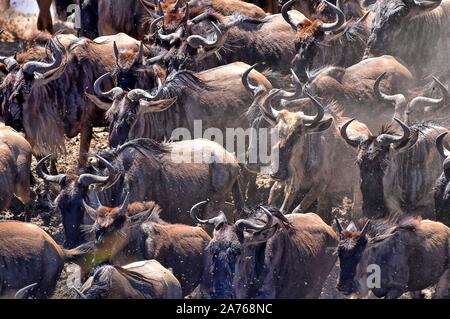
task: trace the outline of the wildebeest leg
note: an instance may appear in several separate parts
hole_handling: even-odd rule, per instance
[[[319,184],[314,185],[306,194],[301,202],[293,211],[293,213],[306,213],[323,192],[325,192],[326,188],[322,183],[317,183]]]
[[[295,184],[293,180],[290,180],[286,186],[285,191],[285,197],[282,205],[280,209],[280,211],[284,214],[290,213],[289,210],[291,206],[292,206],[297,195],[299,191],[299,189],[296,182]]]
[[[53,33],[53,25],[50,8],[51,6],[52,0],[38,0],[39,12],[38,18],[37,25],[38,30],[43,31],[47,31],[51,33]]]
[[[330,197],[328,192],[329,191],[325,190],[320,193],[318,198],[317,213],[323,220],[327,224],[331,225],[332,221],[332,217],[331,210],[332,210]]]
[[[31,157],[31,153],[26,155],[19,155],[18,162],[21,163],[18,167],[18,173],[15,190],[15,194],[19,197],[21,201],[24,205],[24,212],[23,212],[25,219],[27,222],[31,221],[31,205],[33,201],[31,196],[30,185],[30,176]]]
[[[268,202],[268,204],[275,207],[280,207],[284,199],[285,193],[285,187],[286,187],[285,183],[276,181],[271,187]]]
[[[241,191],[240,186],[239,180],[236,180],[234,184],[233,185],[232,192],[235,208],[237,215],[237,217],[242,218],[248,217],[244,215],[246,215],[247,209],[244,198]]]
[[[438,284],[436,286],[435,293],[433,297],[435,299],[450,298],[450,269],[444,272],[444,273],[439,280]]]
[[[88,122],[87,126],[83,126],[81,129],[80,138],[80,143],[79,162],[78,167],[81,168],[85,167],[85,166],[87,162],[88,154],[92,137],[93,133],[93,129],[89,122],[87,121]]]

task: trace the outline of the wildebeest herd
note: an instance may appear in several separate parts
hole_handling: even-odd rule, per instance
[[[450,297],[450,148],[447,136],[450,125],[450,0],[341,0],[334,3],[322,0],[257,1],[253,4],[237,0],[79,0],[77,33],[53,32],[48,13],[40,13],[37,33],[13,56],[0,56],[0,211],[21,203],[21,211],[12,220],[0,222],[0,296],[11,298],[51,298],[66,263],[78,264],[81,284],[70,287],[81,298],[318,298],[336,264],[340,275],[334,289],[347,296],[397,298],[408,292],[412,298],[423,298],[423,291],[431,287],[434,299]],[[244,148],[230,150],[206,133],[214,129],[224,134],[228,129],[276,132],[276,142],[270,143],[256,133],[243,139]],[[65,235],[61,245],[31,220],[37,215],[36,202],[47,200],[49,213],[59,215]],[[80,147],[77,173],[58,171],[56,162],[65,160],[65,139],[79,136]],[[107,127],[109,149],[93,153],[90,148],[94,127]],[[264,145],[279,156],[268,163],[254,153]],[[261,192],[261,176],[270,174],[270,193]],[[344,215],[335,209],[351,198],[352,209]],[[40,182],[50,191],[45,198],[33,191]],[[194,139],[173,137],[181,128]],[[38,1],[42,10],[48,10],[52,1]],[[202,161],[182,162],[182,155]],[[56,5],[63,8],[73,2],[63,0]],[[203,138],[196,138],[199,120]],[[32,167],[32,155],[39,161]],[[269,163],[271,172],[262,168]]]

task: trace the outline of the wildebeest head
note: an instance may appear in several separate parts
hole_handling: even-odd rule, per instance
[[[106,262],[125,246],[132,236],[130,235],[133,225],[137,225],[145,221],[155,221],[159,223],[165,224],[165,222],[159,218],[160,208],[153,202],[141,202],[129,203],[130,196],[128,192],[121,206],[112,208],[102,205],[96,194],[96,200],[95,207],[91,207],[84,200],[83,203],[85,210],[94,221],[92,228],[95,233],[95,262],[98,264]]]
[[[49,81],[62,69],[61,66],[63,58],[63,53],[61,49],[54,39],[50,39],[50,47],[53,53],[48,62],[37,62],[32,60],[37,59],[42,60],[46,55],[46,51],[44,41],[49,39],[40,33],[35,39],[30,42],[23,52],[18,53],[13,57],[0,57],[0,64],[4,65],[3,71],[7,72],[7,76],[1,85],[0,90],[0,101],[1,113],[6,125],[8,125],[19,131],[23,131],[22,120],[22,110],[30,95],[32,87],[36,86],[43,85]]]
[[[112,101],[111,105],[107,103],[102,103],[101,101],[95,100],[97,106],[108,111],[107,116],[109,123],[109,143],[111,147],[116,147],[127,141],[130,133],[137,135],[136,133],[144,129],[144,115],[147,113],[164,111],[175,103],[176,98],[162,99],[162,90],[163,86],[161,81],[158,77],[158,87],[154,95],[142,89],[136,89],[126,92],[121,87],[116,87],[106,92],[102,91],[101,87],[102,83],[109,75],[109,72],[97,79],[94,85],[95,92],[98,98],[103,98]]]
[[[280,94],[281,90],[273,90],[264,101],[261,107],[261,111],[264,117],[275,129],[278,133],[278,142],[274,147],[278,151],[279,159],[279,166],[277,171],[272,173],[272,178],[279,180],[284,180],[289,176],[288,169],[292,154],[292,150],[295,145],[303,145],[307,134],[323,132],[331,126],[333,119],[332,117],[324,119],[325,109],[319,101],[307,93],[308,96],[312,103],[313,107],[317,110],[317,114],[313,116],[307,115],[303,112],[291,112],[284,109],[280,111],[273,108],[271,104],[275,96]]]
[[[365,56],[376,56],[384,54],[391,43],[395,46],[395,40],[401,33],[403,28],[410,23],[415,23],[410,20],[419,15],[427,13],[440,5],[441,0],[434,1],[416,0],[382,0],[377,3],[377,7],[375,17],[373,21],[371,33],[367,45]]]
[[[36,167],[36,174],[45,181],[51,183],[58,184],[61,189],[60,193],[55,201],[56,205],[56,210],[61,214],[65,235],[65,239],[64,246],[68,248],[73,248],[79,245],[83,242],[83,235],[80,226],[85,223],[83,221],[85,215],[83,207],[83,200],[88,196],[89,186],[95,184],[104,185],[106,188],[116,176],[116,171],[110,163],[101,157],[97,155],[97,158],[105,165],[109,172],[109,176],[99,176],[91,174],[71,175],[67,174],[51,175],[46,174],[43,170],[43,166],[47,160],[52,156],[48,155],[39,162]]]
[[[335,12],[337,17],[335,22],[330,23],[326,23],[319,19],[315,19],[311,20],[303,16],[301,20],[297,21],[290,16],[288,12],[296,0],[291,0],[282,6],[282,16],[291,26],[297,33],[297,37],[295,45],[297,53],[292,62],[295,71],[303,82],[307,82],[306,71],[310,66],[310,64],[316,53],[319,44],[324,38],[326,33],[341,28],[346,21],[344,13],[337,7],[326,1],[323,1]]]
[[[115,76],[117,81],[117,85],[121,88],[125,90],[129,90],[135,88],[137,80],[136,75],[134,69],[143,64],[144,47],[142,42],[141,42],[138,53],[136,54],[130,50],[124,49],[120,53],[115,41],[113,45],[116,64]]]
[[[164,42],[166,42],[172,45],[176,43],[182,39],[186,34],[187,22],[189,18],[190,11],[189,10],[189,5],[186,1],[186,5],[182,9],[183,0],[177,0],[176,2],[169,0],[164,1],[160,0],[158,2],[158,11],[159,17],[154,20],[150,29],[152,30],[156,30],[156,25],[162,20],[162,29],[158,31],[158,38]]]
[[[390,162],[391,152],[397,152],[408,149],[414,145],[418,138],[418,133],[415,129],[412,133],[410,128],[404,123],[396,118],[393,119],[401,126],[403,133],[399,134],[395,128],[391,125],[384,126],[379,135],[374,136],[371,133],[367,136],[363,135],[351,137],[347,135],[347,128],[355,119],[348,120],[342,127],[340,131],[343,138],[349,145],[358,149],[357,157],[356,161],[360,169],[361,184],[360,186],[363,198],[363,212],[366,217],[371,218],[377,218],[382,217],[388,213],[385,203],[383,183],[384,175],[389,166]]]
[[[355,278],[357,266],[360,261],[367,244],[367,240],[366,235],[370,221],[368,220],[361,231],[358,231],[354,223],[352,221],[345,230],[343,228],[339,220],[336,218],[337,225],[340,239],[338,247],[338,253],[340,264],[340,274],[337,289],[346,295],[358,292],[358,284]]]
[[[239,220],[232,224],[228,223],[226,216],[223,212],[212,219],[202,220],[197,217],[197,210],[208,202],[200,202],[192,207],[190,214],[194,221],[200,224],[209,224],[214,225],[213,237],[206,249],[205,256],[206,260],[202,283],[202,292],[211,298],[218,299],[227,299],[234,298],[234,283],[236,271],[236,265],[242,253],[245,248],[254,245],[261,245],[268,241],[275,234],[278,229],[278,224],[272,225],[274,218],[271,211],[261,207],[262,213],[268,217],[264,220],[260,213],[248,219]]]

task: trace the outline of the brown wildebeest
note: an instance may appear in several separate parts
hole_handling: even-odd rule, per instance
[[[30,221],[31,216],[30,206],[32,201],[30,193],[31,162],[32,158],[31,147],[22,134],[16,132],[15,130],[0,123],[0,211],[9,208],[15,194],[19,198],[25,206],[24,212],[26,221]]]
[[[241,214],[246,207],[239,188],[238,176],[240,168],[235,156],[216,143],[208,140],[199,139],[168,143],[159,143],[149,139],[136,139],[114,150],[102,152],[98,162],[91,165],[91,169],[95,174],[86,173],[78,175],[63,174],[57,175],[47,175],[42,170],[42,166],[48,156],[39,162],[36,171],[40,177],[47,181],[61,186],[61,191],[56,200],[57,211],[61,213],[66,237],[65,246],[70,248],[75,247],[83,242],[84,237],[80,229],[81,224],[88,223],[82,204],[83,199],[95,206],[99,205],[89,185],[101,185],[105,188],[98,193],[102,204],[111,207],[119,206],[129,191],[131,202],[155,200],[162,209],[162,216],[167,222],[191,224],[191,220],[188,213],[193,204],[201,200],[210,199],[210,206],[205,214],[218,207],[222,208],[231,192],[232,193],[236,211]]]
[[[380,218],[388,215],[397,214],[402,215],[407,214],[434,218],[434,206],[433,191],[435,182],[442,170],[441,160],[435,146],[435,139],[444,132],[448,132],[446,128],[430,123],[417,123],[410,127],[396,118],[397,127],[392,124],[384,125],[379,134],[375,135],[371,132],[350,137],[346,133],[346,129],[353,120],[349,120],[341,128],[341,135],[348,144],[357,149],[356,161],[360,171],[360,187],[362,194],[362,212],[368,218]],[[399,125],[402,130],[397,130]]]
[[[7,125],[13,126],[16,130],[24,132],[33,149],[34,156],[43,156],[51,153],[57,156],[65,153],[64,135],[71,138],[80,134],[80,143],[79,166],[84,166],[91,141],[93,126],[104,126],[104,113],[85,97],[85,92],[92,93],[92,84],[96,78],[108,71],[113,71],[115,64],[113,45],[114,40],[123,48],[139,50],[139,42],[123,34],[119,34],[114,36],[101,38],[96,42],[86,39],[80,39],[72,35],[59,35],[49,41],[53,52],[50,58],[46,58],[46,50],[42,48],[37,52],[36,48],[32,47],[23,54],[24,63],[18,63],[8,74],[1,86],[1,99],[3,116]],[[35,60],[40,55],[39,60],[46,59],[47,62],[39,62]]]
[[[435,294],[436,298],[448,297],[450,293],[450,229],[441,223],[409,217],[402,220],[397,224],[387,223],[376,228],[375,235],[367,237],[370,219],[360,232],[352,222],[345,230],[337,219],[340,238],[338,249],[341,270],[337,288],[346,295],[357,294],[363,297],[371,290],[376,297],[390,299],[399,298],[404,292],[411,292],[413,296],[418,296],[421,290],[437,284]]]
[[[0,296],[13,296],[18,290],[28,287],[20,298],[47,298],[51,296],[54,290],[65,261],[75,261],[78,257],[82,257],[85,251],[79,250],[66,251],[62,249],[56,243],[47,233],[37,226],[29,223],[6,221],[2,221],[0,225]]]
[[[121,207],[113,208],[106,207],[100,204],[95,210],[85,203],[84,206],[86,211],[95,222],[92,228],[95,232],[96,242],[95,264],[109,261],[116,265],[124,265],[134,261],[149,259],[154,259],[160,262],[164,267],[172,269],[173,273],[180,281],[184,296],[188,294],[198,285],[203,268],[203,253],[210,240],[209,235],[201,228],[178,224],[169,224],[159,218],[160,208],[153,202],[143,202],[129,203],[129,194]]]
[[[155,260],[147,260],[132,263],[121,267],[109,265],[104,265],[97,268],[92,276],[82,286],[81,291],[75,288],[80,298],[85,299],[182,299],[182,292],[180,283],[172,273]]]
[[[212,219],[202,220],[197,217],[195,210],[204,203],[198,203],[191,211],[191,215],[198,223],[215,225],[214,235],[205,252],[206,261],[204,267],[202,281],[190,296],[192,298],[215,298],[219,299],[230,298],[247,299],[260,298],[277,299],[294,298],[292,299],[318,298],[321,292],[324,283],[336,261],[334,252],[338,242],[337,234],[320,217],[313,213],[303,214],[290,214],[285,216],[278,211],[263,208],[250,218],[238,221],[233,224],[228,223],[226,216],[222,213]]]

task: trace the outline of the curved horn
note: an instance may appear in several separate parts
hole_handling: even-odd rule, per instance
[[[420,8],[426,10],[431,10],[437,7],[441,4],[441,0],[435,1],[421,0],[423,1],[415,0],[414,0],[414,4]]]
[[[365,139],[362,138],[352,139],[348,136],[347,131],[348,126],[356,119],[353,118],[349,120],[340,128],[340,133],[342,138],[346,141],[346,143],[353,147],[358,147]]]
[[[36,72],[44,75],[50,71],[58,68],[62,64],[63,58],[63,53],[59,46],[58,46],[53,38],[50,41],[50,45],[52,49],[52,57],[53,61],[50,63],[48,63],[33,61],[25,63],[23,67],[23,72],[27,74],[32,75]]]
[[[66,177],[66,175],[65,174],[53,175],[49,175],[43,172],[42,168],[44,164],[52,155],[51,153],[43,158],[37,163],[36,167],[36,171],[37,175],[45,181],[47,182],[61,184]]]
[[[141,64],[144,52],[144,46],[142,40],[139,47],[139,50],[137,54],[133,63],[133,65],[139,65]]]
[[[119,51],[115,40],[113,43],[114,54],[116,62],[116,64],[119,68],[120,67],[119,64]]]
[[[182,0],[177,0],[174,6],[172,11],[174,12],[178,11],[178,10],[182,4]]]
[[[167,52],[164,52],[160,54],[151,58],[145,60],[144,65],[148,66],[159,62],[164,59],[165,55],[166,57]]]
[[[85,295],[78,289],[74,286],[72,288],[81,299],[88,299],[86,295]]]
[[[175,43],[179,38],[180,40],[183,34],[183,27],[179,27],[176,31],[170,34],[167,35],[163,34],[160,30],[158,33],[158,37],[163,41],[169,42],[169,44],[171,44]]]
[[[360,237],[364,237],[366,234],[368,230],[368,227],[371,221],[372,220],[368,219],[364,226],[362,230],[361,229]]]
[[[161,0],[158,0],[158,7],[159,15],[164,17],[164,11],[161,4]]]
[[[191,208],[190,213],[191,218],[197,223],[200,224],[212,224],[216,226],[220,224],[221,223],[228,223],[227,219],[224,213],[222,211],[218,216],[205,220],[199,219],[196,213],[199,207],[206,205],[209,201],[203,201],[196,204]]]
[[[381,92],[379,87],[380,83],[383,79],[387,73],[385,72],[384,72],[377,78],[374,84],[373,90],[376,97],[379,101],[384,102],[392,103],[393,101],[395,104],[396,108],[402,105],[406,105],[406,99],[404,95],[402,94],[391,95],[387,95]]]
[[[189,21],[190,10],[189,3],[186,3],[186,5],[184,15],[182,22],[183,23],[187,23],[188,19]]]
[[[344,230],[343,226],[342,225],[337,217],[335,217],[336,224],[338,231],[339,236],[341,237]]]
[[[417,107],[417,105],[427,105],[435,107],[441,107],[447,104],[450,99],[450,96],[447,88],[440,80],[433,76],[433,79],[439,88],[442,93],[442,98],[438,99],[435,99],[426,97],[422,97],[420,96],[415,98],[410,102],[409,109],[413,109]]]
[[[279,116],[280,112],[272,107],[272,101],[276,95],[278,95],[280,91],[279,89],[273,89],[269,94],[264,100],[264,101],[260,107],[262,108],[263,114],[267,120],[269,120],[274,125],[276,125],[278,116]]]
[[[237,230],[241,233],[247,229],[257,230],[263,230],[271,227],[273,222],[273,216],[271,212],[265,208],[261,206],[261,210],[266,214],[268,218],[267,222],[263,225],[259,225],[255,223],[245,219],[238,220],[235,224]]]
[[[25,299],[29,297],[29,291],[33,289],[33,288],[37,286],[37,283],[33,283],[33,284],[27,286],[17,291],[15,295],[15,299]]]
[[[259,65],[259,63],[256,63],[249,68],[242,74],[241,79],[242,83],[246,89],[254,95],[256,94],[256,90],[258,89],[258,86],[252,85],[250,82],[248,77],[250,73],[253,69]]]
[[[295,30],[297,30],[297,23],[291,19],[291,18],[288,12],[291,8],[295,2],[297,0],[290,0],[283,5],[281,11],[282,16],[287,23]]]
[[[108,176],[101,176],[90,174],[82,174],[79,178],[79,183],[87,187],[88,186],[92,184],[108,183],[113,178],[115,174],[115,170],[111,163],[110,163],[105,159],[98,155],[94,155],[105,164],[108,170]]]
[[[112,100],[114,100],[116,96],[122,95],[124,91],[123,90],[123,89],[119,87],[115,87],[107,92],[103,92],[101,88],[102,83],[109,75],[110,77],[110,73],[108,72],[103,75],[96,80],[94,84],[94,90],[95,94],[99,97],[103,97]]]
[[[381,135],[377,137],[377,140],[380,144],[385,145],[389,145],[392,143],[400,143],[406,140],[410,137],[411,133],[411,131],[407,125],[400,120],[396,118],[393,119],[402,127],[403,132],[402,136],[399,136],[391,134],[381,134]]]
[[[299,99],[302,96],[303,92],[303,88],[301,83],[298,77],[293,69],[290,69],[292,75],[293,81],[295,87],[295,91],[293,92],[286,91],[284,90],[280,90],[279,96],[280,98],[288,101],[295,100]]]
[[[161,97],[163,89],[162,80],[158,77],[158,87],[157,92],[153,95],[144,90],[140,89],[135,89],[130,91],[127,96],[130,101],[136,102],[140,100],[141,99],[153,100],[157,100]]]
[[[336,14],[337,18],[335,22],[329,23],[324,23],[320,26],[320,30],[324,32],[331,31],[335,30],[341,27],[346,21],[345,14],[336,6],[325,0],[324,1],[327,5],[331,7]]]
[[[443,144],[443,142],[448,133],[449,132],[445,132],[441,134],[436,138],[436,147],[440,155],[445,159],[450,156],[450,152]]]
[[[154,35],[156,33],[158,25],[162,20],[164,17],[165,16],[161,16],[153,20],[151,24],[150,25],[150,31],[149,29],[150,35]]]
[[[129,203],[130,199],[130,194],[128,191],[127,193],[123,203],[122,204],[120,208],[119,215],[121,216],[125,216],[128,210]]]
[[[306,93],[309,98],[313,103],[317,110],[317,115],[315,116],[311,116],[303,115],[303,121],[304,123],[310,125],[308,126],[313,126],[320,122],[323,118],[325,114],[325,111],[323,105],[316,99],[308,93]]]
[[[220,41],[222,37],[222,33],[218,26],[213,22],[210,23],[213,25],[214,33],[215,36],[211,36],[211,40],[198,35],[192,35],[187,38],[187,42],[191,47],[196,48],[203,46],[213,46],[217,45]]]

